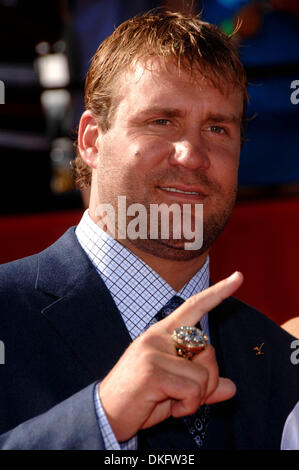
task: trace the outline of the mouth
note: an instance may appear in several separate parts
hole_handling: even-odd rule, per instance
[[[180,198],[197,200],[199,199],[203,199],[208,195],[198,188],[189,188],[178,186],[172,187],[174,186],[158,186],[159,187],[157,188],[165,193],[169,193],[170,196],[174,196]]]

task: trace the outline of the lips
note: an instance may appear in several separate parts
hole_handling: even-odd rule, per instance
[[[175,195],[182,195],[188,197],[192,196],[199,197],[205,197],[206,195],[201,189],[192,187],[172,186],[158,186],[159,189],[164,192]]]

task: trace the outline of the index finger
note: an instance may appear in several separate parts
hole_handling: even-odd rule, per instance
[[[210,287],[186,300],[183,304],[166,318],[159,323],[171,331],[175,328],[183,325],[188,326],[193,326],[197,324],[204,315],[206,313],[217,306],[225,299],[234,293],[241,285],[244,279],[242,273],[237,271],[230,276]]]

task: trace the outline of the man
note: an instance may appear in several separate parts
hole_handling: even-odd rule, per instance
[[[280,449],[284,424],[298,401],[298,370],[290,360],[292,337],[268,319],[230,296],[241,285],[243,278],[239,272],[209,288],[208,249],[226,224],[235,203],[239,159],[247,97],[245,75],[231,39],[197,17],[173,13],[154,13],[135,18],[124,23],[101,45],[93,59],[86,83],[86,110],[81,118],[78,135],[77,180],[91,185],[90,206],[76,229],[72,228],[52,246],[41,254],[1,267],[1,339],[5,345],[6,359],[1,371],[1,445],[3,449],[144,449],[151,450],[242,449]],[[197,344],[204,349],[197,355],[189,337],[183,334],[185,344],[175,344],[171,334],[179,327],[196,325],[209,335],[211,344],[205,345],[201,335]],[[172,224],[167,237],[163,237],[162,217],[173,204],[178,210],[187,207],[189,218],[170,216]],[[203,207],[203,236],[201,242],[190,247],[190,238],[184,229],[188,218],[195,243],[202,218],[198,207]],[[161,209],[160,223],[152,229],[152,207]],[[134,219],[137,210],[145,217]]]

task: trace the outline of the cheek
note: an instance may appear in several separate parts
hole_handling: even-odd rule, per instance
[[[159,165],[163,164],[163,161],[167,163],[169,155],[171,154],[172,147],[171,143],[165,141],[161,139],[146,139],[142,142],[134,143],[129,149],[129,164],[137,169],[139,168],[144,170],[154,168]]]
[[[236,152],[227,151],[229,152],[223,152],[223,148],[222,150],[217,156],[213,158],[210,169],[216,180],[220,183],[223,188],[227,188],[229,189],[233,187],[237,184],[238,179],[239,157],[239,153],[235,151]]]

